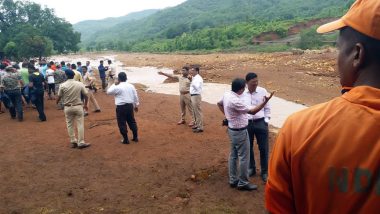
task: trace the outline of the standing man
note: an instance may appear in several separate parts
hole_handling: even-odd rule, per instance
[[[66,123],[72,149],[73,148],[77,148],[82,149],[90,146],[90,143],[85,143],[84,138],[84,108],[87,112],[88,109],[87,104],[88,104],[87,91],[83,83],[74,80],[75,73],[71,70],[66,70],[67,81],[61,84],[58,94],[57,105],[61,99],[63,99],[64,107],[64,111],[66,119]],[[75,120],[78,132],[78,140],[75,136],[74,129],[74,122]],[[82,108],[82,103],[81,96],[85,99],[84,105]]]
[[[268,157],[269,147],[268,143],[269,137],[269,133],[268,124],[271,114],[269,103],[267,103],[263,109],[262,109],[254,115],[248,115],[248,129],[250,145],[250,157],[249,172],[249,176],[254,176],[256,173],[256,167],[254,155],[254,146],[253,142],[255,137],[259,148],[260,154],[261,178],[266,184],[268,176]],[[266,97],[268,93],[266,89],[258,86],[259,81],[257,74],[253,73],[248,73],[246,76],[246,80],[248,88],[243,94],[243,98],[247,106],[257,106]]]
[[[139,101],[136,89],[132,84],[126,82],[127,78],[126,74],[123,72],[118,73],[118,81],[110,87],[108,88],[107,93],[109,95],[115,95],[116,113],[119,130],[123,137],[122,144],[129,144],[128,133],[126,124],[127,122],[129,127],[133,133],[133,137],[132,141],[138,143],[138,131],[137,124],[134,117],[134,111],[138,112]]]
[[[83,83],[83,80],[82,75],[79,71],[75,70],[78,68],[77,67],[74,63],[73,65],[72,63],[71,68],[75,75],[74,78],[75,81],[79,81],[79,82]]]
[[[30,71],[34,70],[35,71],[31,73],[29,77],[29,87],[31,98],[31,102],[35,105],[37,110],[39,114],[39,120],[42,122],[46,121],[46,116],[44,112],[44,92],[45,80],[44,76],[40,73],[38,69],[35,69],[33,65],[29,65],[29,69]]]
[[[257,189],[257,185],[250,184],[248,180],[249,151],[249,139],[247,130],[248,122],[248,113],[253,115],[260,111],[272,97],[273,93],[268,97],[264,97],[261,103],[253,107],[251,105],[247,105],[241,97],[245,89],[246,83],[244,79],[235,79],[232,83],[232,90],[226,93],[222,99],[217,105],[222,113],[224,114],[228,121],[228,132],[231,142],[231,150],[229,160],[229,183],[232,188],[236,187],[240,190],[245,190],[249,191]],[[239,159],[239,176],[237,176],[237,159]]]
[[[185,66],[185,67],[182,68],[182,76],[178,76],[162,73],[164,72],[158,72],[158,74],[163,75],[170,78],[177,79],[179,82],[180,100],[181,114],[181,118],[177,125],[185,124],[186,108],[187,108],[192,118],[192,120],[189,124],[190,127],[194,126],[194,116],[192,104],[191,105],[190,86],[191,82],[189,78],[189,68]]]
[[[199,67],[194,67],[190,69],[190,74],[192,77],[190,88],[191,101],[193,108],[193,112],[195,120],[195,124],[193,127],[193,132],[195,133],[199,133],[203,132],[203,116],[201,106],[202,99],[201,95],[203,86],[203,80],[199,73]]]
[[[83,76],[84,75],[82,69],[82,65],[80,61],[78,62],[77,63],[77,71]]]
[[[107,88],[111,87],[110,86],[114,84],[116,76],[115,76],[117,72],[116,71],[116,66],[112,65],[112,61],[110,60],[108,60],[107,73],[107,78],[108,84]]]
[[[9,111],[12,119],[16,119],[16,111],[17,113],[17,117],[20,122],[23,121],[23,110],[22,105],[21,88],[24,86],[21,75],[17,72],[15,72],[15,69],[11,66],[7,66],[5,70],[6,74],[1,78],[1,85],[3,86],[5,94],[8,96],[13,105],[10,106]]]
[[[89,100],[92,104],[95,109],[94,108],[94,112],[101,112],[100,107],[97,102],[97,101],[94,96],[94,92],[93,94],[94,89],[93,84],[94,80],[91,76],[87,70],[87,66],[82,66],[82,71],[84,75],[83,80],[84,78],[84,83],[85,87],[88,91],[88,98]],[[85,110],[85,114],[88,114],[87,110],[86,112]]]
[[[87,72],[92,76],[93,76],[93,70],[91,64],[90,66],[90,61],[86,61]]]
[[[48,85],[48,94],[49,98],[47,99],[51,100],[55,99],[55,84],[54,73],[55,71],[51,68],[52,64],[49,63],[48,66],[48,68],[46,72],[46,77]],[[53,95],[52,97],[52,93],[53,91]]]
[[[61,66],[58,66],[56,71],[54,73],[55,87],[55,91],[58,92],[61,84],[66,81],[67,78],[65,72],[62,68]],[[60,110],[63,110],[64,108],[62,101],[62,99],[58,104],[57,108]]]
[[[104,67],[103,63],[104,63],[102,59],[100,62],[100,65],[98,67],[99,74],[100,80],[101,78],[103,92],[107,91],[106,90],[106,72],[108,70]]]
[[[341,96],[326,102],[296,113],[289,117],[280,131],[272,153],[269,168],[269,176],[265,194],[266,202],[266,207],[270,213],[379,213],[380,203],[380,182],[379,178],[380,168],[380,46],[380,0],[357,0],[350,9],[341,19],[322,26],[316,30],[320,33],[326,33],[336,30],[340,31],[338,42],[339,53],[337,62],[341,85],[346,92]]]
[[[22,69],[21,67],[20,72],[22,79],[22,80],[24,83],[24,87],[23,87],[21,92],[25,100],[27,108],[28,106],[29,108],[30,101],[29,84],[29,72],[28,68],[29,64],[28,62],[23,62],[22,65]]]

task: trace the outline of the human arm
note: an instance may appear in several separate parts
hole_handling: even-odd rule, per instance
[[[179,79],[178,77],[170,74],[164,73],[160,71],[159,70],[158,74],[161,75],[168,77],[168,78]]]
[[[135,112],[138,112],[139,100],[137,92],[134,86],[132,84],[133,88],[133,94],[134,104],[134,108]]]
[[[82,84],[81,93],[84,99],[84,105],[83,107],[85,111],[88,111],[88,93],[87,89],[86,89],[84,84]]]
[[[108,94],[106,95],[116,95],[118,92],[118,88],[116,87],[116,83],[112,85],[108,88],[106,93]],[[119,84],[118,82],[117,84]]]
[[[217,103],[217,105],[219,109],[223,114],[224,115],[225,115],[223,101],[223,99],[221,100]]]
[[[248,114],[252,114],[253,115],[257,113],[262,109],[265,107],[268,102],[272,97],[274,93],[275,92],[271,92],[269,96],[270,97],[265,96],[264,99],[263,103],[262,103],[257,106],[253,108],[248,111]]]

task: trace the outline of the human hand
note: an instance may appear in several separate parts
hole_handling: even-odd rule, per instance
[[[84,105],[83,109],[87,112],[88,112],[88,106],[86,105]]]
[[[264,102],[268,102],[273,96],[275,92],[274,91],[270,93],[269,97],[267,96],[264,97]]]

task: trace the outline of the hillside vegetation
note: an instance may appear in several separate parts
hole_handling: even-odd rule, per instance
[[[83,47],[88,50],[102,50],[106,49],[128,51],[155,51],[160,52],[190,50],[215,50],[245,47],[251,45],[252,38],[266,32],[273,32],[281,38],[288,36],[288,29],[297,23],[307,22],[308,20],[341,16],[355,0],[326,0],[322,1],[316,0],[189,0],[180,5],[159,11],[147,17],[133,21],[120,22],[111,27],[82,38]]]

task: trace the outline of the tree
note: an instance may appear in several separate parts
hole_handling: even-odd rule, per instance
[[[12,42],[9,42],[5,45],[4,50],[5,55],[12,59],[13,58],[17,58],[17,50],[16,43]]]
[[[323,45],[322,36],[317,33],[316,30],[317,27],[316,26],[306,30],[302,31],[300,35],[300,41],[298,46],[302,49],[313,49],[321,47]]]

